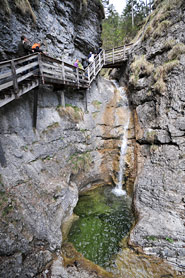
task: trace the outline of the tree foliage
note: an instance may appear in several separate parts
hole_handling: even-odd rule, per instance
[[[125,43],[127,43],[134,37],[141,25],[144,19],[149,13],[151,9],[153,0],[127,0],[126,6],[121,15],[115,10],[114,6],[109,4],[109,0],[104,0],[103,2],[106,12],[106,17],[103,23],[102,39],[103,43],[103,47],[107,49],[108,48],[116,47]]]

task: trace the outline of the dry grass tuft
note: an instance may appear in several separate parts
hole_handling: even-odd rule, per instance
[[[171,21],[167,20],[162,21],[160,24],[159,24],[157,28],[154,32],[152,36],[154,37],[152,38],[156,38],[161,36],[164,32],[164,30],[165,32],[170,25],[171,25]]]
[[[34,22],[36,22],[36,17],[29,2],[29,0],[15,0],[15,4],[18,9],[20,10],[23,15],[26,15],[27,13],[31,15],[33,19]]]
[[[143,56],[137,56],[136,55],[135,60],[131,65],[131,69],[133,73],[130,78],[130,83],[134,85],[136,85],[140,75],[145,75],[149,76],[153,71],[154,67],[154,65],[147,61],[145,55],[141,55]]]
[[[10,15],[11,14],[11,10],[9,5],[8,0],[0,0],[0,4],[1,8],[6,14]]]
[[[175,59],[177,60],[167,61],[169,62],[165,63],[163,67],[164,67],[164,71],[166,74],[170,72],[173,68],[178,66],[179,64],[179,60]]]
[[[168,50],[173,48],[176,43],[176,41],[172,39],[168,39],[170,40],[165,41],[165,43],[163,47],[164,49]]]
[[[166,89],[166,85],[162,77],[160,77],[156,83],[155,83],[153,87],[155,91],[157,91],[159,93],[164,94],[167,88]]]
[[[181,43],[179,43],[175,45],[168,54],[168,58],[169,60],[173,60],[179,58],[181,54],[185,54],[185,44]]]
[[[153,28],[150,24],[145,31],[143,35],[142,40],[143,42],[146,38],[147,40],[153,32],[154,29]]]
[[[153,76],[155,81],[156,81],[153,88],[154,88],[154,90],[162,94],[166,91],[166,85],[164,81],[164,78],[165,80],[167,74],[175,67],[179,65],[179,61],[177,60],[171,60],[173,61],[169,61],[161,66],[157,67],[155,71],[154,76]]]

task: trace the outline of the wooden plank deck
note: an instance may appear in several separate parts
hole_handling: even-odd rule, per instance
[[[42,54],[33,54],[20,58],[2,62],[0,64],[0,107],[1,107],[37,87],[41,84],[51,84],[60,86],[70,86],[79,89],[85,89],[89,88],[92,82],[96,77],[102,68],[114,68],[121,67],[126,60],[127,62],[129,51],[132,45],[131,44],[107,50],[103,50],[97,55],[92,63],[84,70],[79,69],[68,63]]]

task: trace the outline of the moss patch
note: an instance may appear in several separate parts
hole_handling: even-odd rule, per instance
[[[82,120],[83,120],[83,116],[84,114],[81,108],[79,108],[79,107],[68,104],[66,104],[66,107],[59,106],[57,109],[58,112],[61,117],[65,117],[70,120],[76,123],[77,123]]]
[[[14,206],[15,208],[15,203],[13,199],[11,198],[10,194],[9,194],[4,190],[1,189],[0,192],[0,217],[2,218],[6,218],[12,211],[13,213]]]
[[[88,171],[90,168],[92,159],[91,158],[90,152],[86,152],[84,153],[80,153],[82,154],[77,153],[72,155],[69,159],[68,161],[69,163],[72,167],[72,173],[74,174],[78,174],[80,170],[81,171]]]
[[[124,197],[117,197],[111,192],[111,188],[108,186],[106,187],[104,186],[87,192],[80,196],[79,201],[74,211],[80,218],[73,225],[68,236],[68,240],[74,244],[78,251],[82,253],[85,257],[91,260],[101,266],[105,267],[109,267],[110,259],[112,255],[117,253],[119,249],[119,243],[122,238],[126,236],[131,226],[132,221],[133,217],[127,201]]]
[[[92,104],[96,109],[100,109],[100,107],[102,103],[103,102],[97,101],[99,100],[95,100],[91,102],[93,103]]]

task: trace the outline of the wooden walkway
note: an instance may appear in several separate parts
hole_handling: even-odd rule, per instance
[[[108,68],[120,67],[128,58],[128,53],[132,45],[132,44],[108,50],[103,50],[97,55],[92,63],[84,70],[79,69],[68,63],[50,57],[42,54],[33,54],[23,57],[3,62],[0,63],[0,107],[2,107],[13,100],[36,88],[41,84],[52,84],[58,87],[63,86],[70,86],[79,89],[87,89],[103,67]]]

